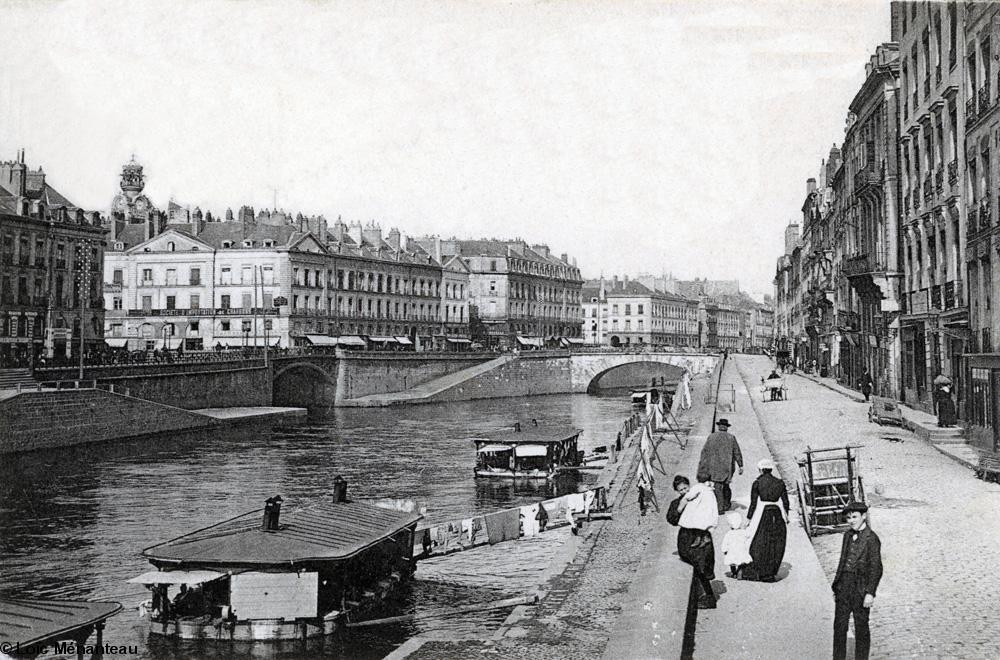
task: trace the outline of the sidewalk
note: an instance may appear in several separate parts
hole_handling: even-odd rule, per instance
[[[721,542],[729,528],[722,517],[713,535],[716,546],[716,579],[713,583],[719,597],[718,609],[696,611],[694,658],[805,658],[830,656],[831,650],[833,604],[829,584],[810,543],[793,510],[780,582],[770,584],[739,581],[724,576],[727,569],[722,563]],[[672,496],[670,478],[657,483],[657,493],[661,503],[661,524],[650,543],[650,550],[639,569],[628,595],[628,607],[624,609],[603,656],[608,660],[624,658],[679,658],[692,570],[676,557],[676,529],[667,525],[662,517]],[[718,416],[728,418],[740,443],[745,465],[744,475],[735,475],[732,485],[737,510],[745,514],[752,482],[757,477],[756,461],[770,456],[748,392],[732,359],[723,372],[722,385],[736,385],[736,410],[721,409]],[[677,469],[693,480],[704,441],[711,426],[710,408],[693,434],[686,454]]]
[[[981,450],[965,441],[961,429],[943,429],[937,426],[937,420],[935,416],[902,403],[896,402],[903,414],[908,429],[950,458],[971,469],[976,469],[980,456]],[[863,395],[855,390],[845,387],[832,378],[822,378],[811,374],[797,373],[797,375],[859,402],[865,403]]]

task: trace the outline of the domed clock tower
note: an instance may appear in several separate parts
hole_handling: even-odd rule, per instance
[[[136,162],[134,157],[123,166],[121,174],[120,193],[116,194],[112,202],[111,209],[112,216],[122,219],[131,224],[141,224],[146,222],[156,210],[147,197],[142,194],[145,183],[142,165]]]

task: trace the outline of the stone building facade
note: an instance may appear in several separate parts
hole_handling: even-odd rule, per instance
[[[900,261],[904,272],[903,313],[900,318],[901,346],[901,398],[911,404],[933,411],[933,379],[941,372],[956,380],[959,399],[964,391],[961,358],[967,349],[969,320],[966,281],[967,218],[980,215],[980,195],[976,194],[973,206],[961,203],[969,175],[975,175],[976,165],[966,163],[965,135],[968,113],[965,102],[967,94],[964,22],[967,3],[907,3],[901,8],[899,121],[900,185]]]
[[[610,279],[589,280],[583,285],[582,304],[584,317],[583,332],[584,344],[603,345],[614,347],[644,345],[680,347],[698,345],[698,301],[649,288],[637,280],[615,276]]]
[[[565,254],[557,258],[546,245],[530,245],[520,240],[441,240],[436,237],[423,237],[415,241],[430,253],[440,249],[442,259],[459,256],[469,269],[468,300],[473,339],[490,348],[540,347],[558,344],[564,338],[575,343],[582,340],[582,325],[581,290],[583,282],[578,266]]]
[[[105,232],[99,214],[84,211],[64,197],[49,184],[41,167],[34,171],[25,165],[23,150],[15,160],[0,162],[0,366],[33,367],[41,357],[47,360],[75,358],[79,355],[82,339],[85,352],[103,346],[104,309],[100,292],[103,264]]]

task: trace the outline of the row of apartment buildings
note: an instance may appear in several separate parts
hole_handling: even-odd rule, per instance
[[[80,210],[46,183],[44,172],[26,167],[22,152],[15,161],[0,163],[0,366],[29,365],[41,358],[68,358],[107,346],[131,350],[178,349],[192,351],[259,346],[345,345],[383,348],[462,349],[477,341],[487,348],[509,348],[581,341],[580,270],[566,254],[555,256],[546,245],[530,245],[522,240],[443,240],[438,237],[408,238],[396,229],[384,233],[378,224],[348,223],[245,207],[220,217],[171,202],[164,213],[143,194],[145,182],[142,166],[133,161],[124,165],[109,217]]]
[[[658,287],[662,279],[648,276],[632,279],[615,277],[590,280],[583,284],[583,338],[585,344],[617,347],[647,345],[755,352],[772,349],[773,343],[773,311],[770,305],[757,303],[738,293],[710,296],[701,288],[687,289],[694,295],[687,297]]]
[[[992,267],[992,253],[1000,253],[1000,164],[997,155],[1000,145],[1000,65],[1000,4],[900,2],[891,5],[891,41],[878,46],[866,67],[866,79],[849,105],[843,145],[831,149],[818,178],[809,180],[800,222],[786,228],[785,249],[776,266],[776,331],[778,346],[790,359],[818,363],[847,385],[856,386],[867,368],[875,382],[877,392],[932,411],[935,378],[940,374],[953,380],[960,414],[977,435],[993,436],[996,412],[992,394],[1000,384],[1000,358],[992,340],[1000,315],[993,304],[1000,282]]]

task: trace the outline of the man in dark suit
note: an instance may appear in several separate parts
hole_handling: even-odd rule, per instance
[[[844,535],[840,560],[832,587],[835,598],[833,660],[846,660],[846,640],[850,616],[854,616],[855,632],[855,660],[868,660],[870,644],[869,615],[883,571],[879,538],[868,525],[868,507],[864,503],[850,502],[844,510],[850,528]]]
[[[697,473],[707,473],[715,486],[719,515],[724,514],[731,506],[731,489],[730,484],[734,471],[734,466],[738,466],[739,475],[743,473],[743,459],[740,447],[734,435],[728,432],[730,425],[728,419],[722,418],[716,421],[717,431],[708,436],[702,449]]]

